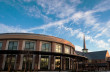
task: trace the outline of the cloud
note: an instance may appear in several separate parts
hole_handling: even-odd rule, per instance
[[[54,21],[56,22],[51,22],[47,24],[45,24],[41,26],[38,27],[38,26],[28,29],[28,31],[31,31],[39,29],[45,29],[55,26],[61,26],[66,23],[68,23],[69,19],[63,19],[65,20]]]
[[[110,37],[110,33],[109,35],[110,31],[110,20],[108,21],[105,23],[104,22],[104,26],[99,28],[100,30],[99,29],[100,33],[98,33],[95,37],[95,38],[99,37],[103,35]]]
[[[59,0],[61,1],[57,0],[51,0],[53,1],[49,0],[44,1],[46,0],[37,0],[38,5],[40,5],[43,9],[45,13],[46,11],[46,14],[55,14],[56,17],[63,18],[68,17],[75,12],[75,9],[78,4],[80,4],[80,0],[71,0],[67,2],[67,0]]]
[[[83,39],[84,33],[83,32],[79,32],[77,35],[77,38],[82,39]]]
[[[85,39],[89,41],[97,46],[97,48],[110,49],[110,44],[106,42],[103,40],[94,39],[92,36],[86,35],[85,34]],[[78,32],[77,37],[77,38],[81,38],[79,39],[83,40],[83,37],[84,33],[82,32]],[[108,41],[109,41],[109,40],[108,39]]]
[[[24,0],[24,2],[31,2],[33,0]]]
[[[108,42],[110,42],[110,39],[108,39]]]
[[[75,45],[75,50],[80,51],[82,51],[83,48],[81,46],[77,45]]]
[[[110,48],[110,44],[106,42],[103,40],[93,39],[93,37],[87,35],[86,37],[85,35],[85,39],[88,40],[97,46],[97,48],[109,49]]]
[[[109,5],[110,1],[110,0],[103,0],[105,1],[102,0],[102,2],[98,4],[94,7],[94,10],[97,12],[101,12],[105,11],[110,10],[110,3]]]
[[[28,33],[29,32],[24,29],[20,29],[22,28],[15,26],[17,27],[12,26],[8,26],[4,24],[1,24],[0,22],[0,28],[1,26],[0,31],[0,33],[11,33],[18,32],[22,33],[20,32],[24,33]]]

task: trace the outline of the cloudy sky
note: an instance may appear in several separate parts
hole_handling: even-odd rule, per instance
[[[76,49],[77,50],[81,50],[83,46],[83,34],[85,34],[86,40],[86,45],[90,52],[91,51],[109,50],[110,53],[110,0],[0,0],[0,33],[16,33],[14,32],[23,33],[32,33],[49,35],[54,36],[65,39],[71,42],[75,45]]]

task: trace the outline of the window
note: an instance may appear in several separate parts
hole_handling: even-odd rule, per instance
[[[89,63],[93,62],[91,61],[93,60],[88,60]]]
[[[69,46],[65,46],[65,53],[70,54],[70,47]]]
[[[30,56],[27,55],[23,57],[23,63],[22,67],[23,71],[24,69],[29,70],[33,69],[32,68],[33,56],[32,55]]]
[[[69,58],[66,58],[66,70],[69,70]]]
[[[2,50],[2,42],[0,42],[0,50]]]
[[[18,42],[16,41],[9,41],[8,50],[17,50]]]
[[[49,57],[50,56],[41,56],[41,60],[40,67],[41,70],[48,70]]]
[[[25,49],[28,50],[34,50],[35,44],[35,42],[30,41],[26,41],[25,44]]]
[[[60,56],[56,56],[55,59],[55,69],[58,70],[60,69]]]
[[[46,51],[47,52],[51,50],[51,43],[47,42],[42,42],[42,46],[41,51]]]
[[[60,44],[56,44],[56,49],[55,47],[56,52],[57,52],[61,53],[62,51],[62,45]]]
[[[14,70],[16,58],[16,55],[7,55],[5,65],[5,70],[8,70],[10,67],[10,70]]]

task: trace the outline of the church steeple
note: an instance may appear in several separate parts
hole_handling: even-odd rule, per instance
[[[85,53],[88,53],[88,49],[86,47],[85,36],[84,34],[83,39],[83,47],[82,51]]]

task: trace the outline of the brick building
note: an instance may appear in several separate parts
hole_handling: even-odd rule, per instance
[[[20,33],[7,33],[3,34],[0,34],[0,70],[3,71],[71,71],[78,71],[78,63],[81,62],[85,62],[86,59],[87,61],[87,57],[79,55],[78,56],[75,52],[75,46],[73,44],[66,40],[59,38],[51,36],[38,34]]]

